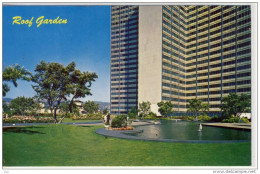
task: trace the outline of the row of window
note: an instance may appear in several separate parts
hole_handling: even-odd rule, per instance
[[[119,64],[119,60],[118,62],[117,60],[118,64],[115,64],[111,65],[111,68],[118,67],[122,67],[126,66],[137,67],[138,64],[137,61],[129,63],[126,62],[128,61],[123,62],[122,60],[122,62],[120,61],[122,63]],[[134,60],[136,60],[135,58]]]
[[[181,90],[185,90],[185,87],[179,86],[174,84],[164,83],[163,81],[162,86],[172,88],[180,89]]]
[[[220,81],[221,79],[221,77],[216,77],[215,78],[205,79],[195,81],[197,80],[195,80],[186,82],[187,85],[191,84],[202,83],[210,81],[210,82],[215,81]],[[223,76],[223,78],[222,76],[223,80],[229,79],[233,79],[237,77],[237,78],[244,77],[250,77],[251,75],[251,73],[250,72],[246,72],[246,73],[237,74],[236,76],[236,74],[227,76]]]
[[[185,63],[182,62],[177,60],[175,57],[175,59],[167,56],[165,55],[163,55],[163,59],[165,59],[171,62],[173,62],[179,65],[185,66]],[[185,60],[185,58],[181,56],[178,56],[179,59]]]
[[[130,99],[128,100],[132,99],[130,100],[136,99],[137,101],[137,97],[111,97],[111,100],[126,99]]]
[[[136,94],[136,92],[118,92],[116,93],[112,92],[111,95],[125,95],[132,94]]]
[[[186,90],[190,90],[203,89],[212,88],[216,88],[221,87],[221,84],[213,84],[214,85],[209,85],[199,86],[195,87],[197,86],[191,87],[187,87]],[[236,84],[239,85],[251,84],[251,80],[244,80],[242,81],[233,82],[225,83],[222,84],[224,87],[229,86],[235,86]]]
[[[177,77],[185,78],[185,75],[184,74],[180,74],[169,70],[163,68],[162,71],[162,72],[167,74],[170,75],[179,76]]]
[[[111,102],[112,105],[129,105],[133,104],[136,105],[138,103],[136,102],[128,102],[124,103],[120,102]]]
[[[133,89],[137,90],[137,87],[122,87],[120,88],[111,88],[111,90],[126,90]]]
[[[131,79],[134,77],[137,77],[138,72],[136,71],[134,72],[129,72],[123,73],[111,74],[111,77],[124,76],[131,76],[130,80]],[[114,81],[117,81],[113,79],[111,79]]]
[[[137,70],[138,67],[136,66],[137,67],[128,68],[114,69],[111,70],[111,72],[125,71],[136,70]]]
[[[250,61],[250,57],[244,57],[246,58],[238,59],[237,58],[237,63],[241,63],[243,62]],[[233,61],[224,62],[223,65],[224,66],[234,64],[236,63],[236,60],[231,60]],[[238,54],[236,55],[242,55],[250,52],[250,50],[244,50],[236,53]],[[221,67],[222,64],[220,63],[218,64],[210,65],[209,67],[212,68]],[[211,61],[211,59],[209,59],[210,61],[211,62],[221,60],[221,57],[217,57],[215,58]],[[197,68],[199,69],[197,70],[204,70],[208,68],[208,65],[206,66]],[[188,69],[187,72],[191,72],[196,71],[196,68],[192,68],[194,69]],[[207,60],[199,61],[201,62],[196,64],[200,64],[208,62],[208,58]],[[190,63],[186,65],[189,66],[191,66],[197,63]],[[229,57],[234,57],[235,55],[235,53],[232,53],[232,56]],[[224,57],[223,55],[223,59],[226,58],[228,58],[228,56]]]
[[[137,85],[138,83],[137,78],[136,81],[132,82],[127,82],[115,83],[111,83],[111,86],[117,86],[122,85],[120,86],[127,85]]]

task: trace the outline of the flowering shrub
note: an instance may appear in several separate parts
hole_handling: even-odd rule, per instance
[[[55,120],[51,117],[41,117],[37,118],[32,116],[11,116],[13,117],[5,118],[4,117],[3,122],[6,123],[53,123],[54,121]]]
[[[228,119],[223,119],[222,122],[227,123],[249,123],[249,120],[248,119],[244,117],[242,118],[237,117],[233,117]]]
[[[200,115],[198,118],[198,120],[203,121],[210,121],[211,119],[212,118],[206,115]]]
[[[237,117],[234,118],[224,119],[221,121],[224,123],[239,123],[239,120],[241,120]]]
[[[85,116],[77,116],[75,115],[71,118],[74,120],[103,120],[103,115],[101,114],[89,114]]]
[[[37,121],[40,123],[53,123],[55,120],[51,117],[40,117],[40,119],[39,117]]]

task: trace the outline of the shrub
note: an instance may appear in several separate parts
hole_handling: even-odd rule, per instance
[[[223,119],[222,122],[225,123],[239,123],[240,118],[238,117],[234,117],[236,118]]]
[[[132,107],[131,111],[128,112],[128,115],[129,119],[136,119],[138,116],[138,112],[136,108],[134,107]]]
[[[54,121],[55,120],[51,117],[40,117],[38,118],[30,116],[11,116],[13,117],[9,117],[8,119],[3,119],[3,122],[6,123],[53,123]]]
[[[155,117],[157,116],[157,114],[153,112],[149,112],[148,116]]]
[[[103,115],[99,113],[97,114],[89,114],[85,116],[75,116],[77,115],[72,116],[72,119],[75,120],[103,120]]]
[[[217,116],[216,114],[215,116],[211,117],[210,121],[215,122],[219,122],[223,119],[222,118]]]
[[[198,120],[203,121],[207,121],[211,120],[211,117],[210,117],[206,115],[200,115],[198,118]]]
[[[39,123],[53,123],[56,121],[51,117],[41,117],[36,121]]]
[[[143,118],[148,119],[155,119],[157,115],[158,114],[153,113],[155,112],[151,112]]]
[[[127,116],[125,115],[120,115],[116,116],[112,121],[111,126],[113,128],[117,128],[126,127],[127,125]]]
[[[251,122],[245,117],[242,117],[240,121],[240,122],[249,123]]]
[[[185,120],[187,117],[188,116],[173,116],[170,118],[175,119],[181,119]]]
[[[183,118],[183,120],[190,121],[195,119],[197,117],[193,116],[187,116]]]

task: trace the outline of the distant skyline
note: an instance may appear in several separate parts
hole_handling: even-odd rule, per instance
[[[19,64],[33,73],[36,66],[42,60],[49,62],[57,62],[66,66],[73,61],[76,63],[76,68],[82,71],[96,72],[99,78],[92,84],[91,88],[92,96],[85,97],[82,101],[90,100],[110,102],[110,6],[3,6],[3,56],[2,65],[3,69],[8,66],[15,64]],[[19,96],[32,97],[36,94],[31,86],[32,82],[18,81],[18,88],[14,88],[13,84],[9,83],[11,89],[5,97],[10,98],[15,98]],[[43,24],[38,28],[35,22],[40,15],[47,19],[55,19],[58,17],[62,19],[67,19],[67,24]],[[33,26],[12,24],[14,16],[20,16],[24,19],[30,19],[34,16],[34,21]]]

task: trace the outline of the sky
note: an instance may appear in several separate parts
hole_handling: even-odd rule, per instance
[[[91,87],[92,96],[88,96],[81,101],[91,100],[109,102],[110,98],[110,6],[3,6],[3,58],[2,63],[3,69],[8,66],[18,64],[33,73],[37,64],[42,60],[46,62],[57,62],[65,66],[74,61],[76,64],[76,68],[82,71],[96,72],[98,77]],[[36,94],[31,86],[33,83],[19,80],[17,89],[9,82],[11,89],[5,97],[11,98],[15,98],[19,96],[32,97]],[[67,24],[43,24],[37,27],[36,20],[43,15],[45,19],[67,19]],[[13,17],[18,16],[25,20],[30,20],[33,16],[32,24],[29,28],[29,24],[13,24]]]

